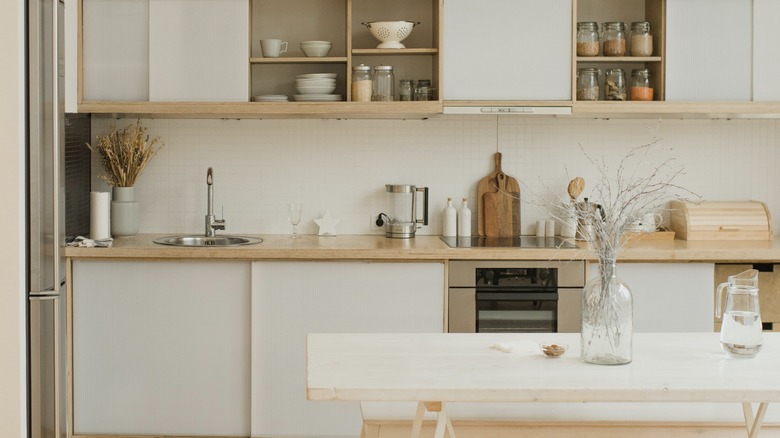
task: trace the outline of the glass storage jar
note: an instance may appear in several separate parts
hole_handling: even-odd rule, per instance
[[[419,101],[427,101],[434,100],[434,89],[431,84],[431,81],[427,79],[419,80],[415,89],[414,96],[414,100]]]
[[[603,45],[602,52],[604,56],[624,56],[626,53],[626,47],[625,24],[622,22],[607,22],[602,24],[603,33],[602,38],[602,43]]]
[[[650,33],[650,22],[633,22],[631,25],[630,48],[630,56],[652,56],[653,50],[653,41],[652,36]]]
[[[594,101],[599,100],[600,93],[599,82],[600,70],[595,68],[580,68],[577,73],[577,88],[576,97],[578,101]]]
[[[353,67],[352,71],[351,94],[351,100],[359,102],[371,102],[372,88],[371,67],[361,64]]]
[[[577,45],[576,50],[577,56],[589,57],[592,56],[598,56],[600,49],[598,26],[597,22],[577,22]]]
[[[605,100],[620,101],[627,101],[626,80],[625,73],[622,68],[613,68],[607,70],[605,73],[605,85],[604,98]]]
[[[399,101],[412,101],[414,97],[414,81],[410,79],[401,79],[399,82]]]
[[[372,101],[394,101],[394,85],[395,81],[392,66],[385,65],[381,65],[374,68],[373,83]]]
[[[630,95],[630,100],[635,101],[653,101],[653,89],[651,81],[651,75],[648,69],[634,69],[631,76]]]

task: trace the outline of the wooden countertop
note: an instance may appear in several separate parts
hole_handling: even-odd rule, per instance
[[[64,250],[67,257],[82,259],[98,258],[103,259],[199,259],[266,260],[349,260],[424,261],[473,260],[594,260],[586,245],[577,241],[579,249],[533,248],[450,248],[436,236],[418,236],[413,239],[390,239],[380,235],[345,235],[334,237],[305,235],[298,239],[290,239],[288,235],[248,235],[263,238],[263,242],[257,245],[221,248],[206,247],[194,248],[168,246],[155,244],[153,240],[168,234],[140,234],[132,237],[115,239],[112,248],[87,248],[69,247]],[[780,244],[776,239],[771,241],[684,241],[680,240],[640,242],[629,248],[623,248],[618,259],[625,262],[718,262],[723,263],[758,262],[769,263],[780,262]]]

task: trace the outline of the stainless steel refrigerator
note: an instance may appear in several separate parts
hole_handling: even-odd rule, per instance
[[[64,5],[62,0],[27,0],[27,87],[28,195],[27,216],[28,220],[27,265],[29,299],[28,308],[28,424],[29,436],[35,438],[63,437],[67,433],[65,407],[65,320],[64,259],[62,255],[65,236],[64,117],[64,78],[63,21]]]

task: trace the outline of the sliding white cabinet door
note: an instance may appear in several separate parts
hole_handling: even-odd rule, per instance
[[[150,0],[149,45],[149,97],[151,101],[248,101],[249,87],[249,2],[245,0]]]
[[[667,0],[667,19],[666,50],[667,60],[666,83],[666,101],[750,101],[752,97],[752,0]]]
[[[758,101],[780,101],[780,27],[778,23],[780,16],[780,0],[754,0],[753,69],[753,100]]]

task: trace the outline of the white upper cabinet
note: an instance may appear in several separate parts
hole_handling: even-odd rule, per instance
[[[83,61],[82,96],[84,101],[194,101],[247,102],[249,94],[249,72],[247,64],[249,53],[249,4],[247,0],[83,0]]]
[[[83,26],[82,43],[83,56],[82,73],[82,91],[84,100],[146,101],[149,95],[149,0],[83,0],[82,13]]]
[[[247,65],[249,50],[249,4],[247,0],[150,0],[149,9],[149,101],[248,101],[249,85],[249,71]]]
[[[780,50],[778,46],[780,39],[780,27],[776,24],[780,14],[780,1],[774,0],[754,0],[753,39],[753,100],[758,101],[780,101]]]
[[[752,42],[753,0],[667,0],[667,46],[666,101],[752,101]],[[777,0],[766,0],[766,3],[773,3]]]
[[[443,98],[447,100],[571,100],[572,26],[572,0],[445,0],[443,8],[442,54],[443,76]]]

